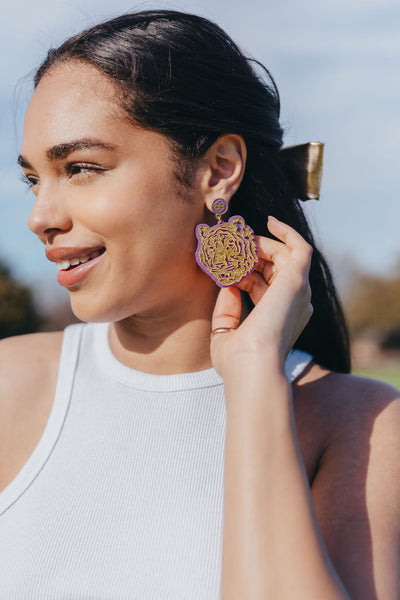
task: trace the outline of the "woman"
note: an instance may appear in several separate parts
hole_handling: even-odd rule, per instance
[[[72,326],[63,333],[39,334],[1,342],[2,391],[0,528],[1,598],[171,598],[372,599],[393,600],[398,597],[397,565],[400,527],[399,400],[397,389],[347,375],[350,368],[345,324],[328,269],[313,240],[301,209],[293,180],[285,174],[277,90],[263,81],[232,41],[215,25],[199,17],[168,11],[149,11],[120,17],[75,36],[49,55],[35,76],[35,91],[27,111],[20,164],[36,199],[28,225],[46,246],[47,259],[57,263],[59,283],[69,290],[74,313],[89,324]],[[216,225],[216,200],[226,202],[231,216],[240,215],[255,232],[259,258],[233,286],[219,287],[200,262],[195,232],[201,224]]]

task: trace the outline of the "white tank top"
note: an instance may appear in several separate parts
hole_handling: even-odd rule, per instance
[[[118,362],[108,346],[108,324],[80,324],[66,328],[64,336],[55,399],[47,425],[35,450],[18,475],[0,495],[0,598],[6,600],[215,600],[219,599],[222,540],[224,439],[226,419],[222,380],[214,370],[163,376],[137,372]],[[287,376],[292,382],[312,360],[309,355],[296,350],[289,355],[286,365]]]

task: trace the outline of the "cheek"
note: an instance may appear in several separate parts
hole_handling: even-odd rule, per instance
[[[104,185],[92,185],[86,187],[83,194],[81,192],[74,194],[71,206],[71,212],[75,217],[75,223],[90,231],[107,239],[113,239],[135,228],[136,232],[141,229],[149,213],[146,208],[146,203],[137,199],[129,186],[119,186],[108,182]]]
[[[79,211],[82,225],[102,237],[108,249],[115,255],[119,253],[134,259],[147,257],[146,263],[153,254],[166,260],[173,255],[176,259],[178,254],[194,255],[196,246],[195,229],[200,217],[196,207],[198,203],[192,202],[190,198],[184,198],[178,193],[176,180],[170,173],[164,172],[153,173],[148,169],[135,167],[129,168],[124,166],[103,177],[99,182],[86,188],[84,200],[81,194],[75,200],[75,211]]]
[[[136,165],[130,166],[126,164],[105,176],[94,191],[94,199],[89,205],[88,216],[95,214],[100,221],[104,221],[104,230],[115,230],[119,228],[122,232],[129,226],[133,226],[139,232],[148,228],[149,224],[156,223],[162,228],[166,221],[173,220],[177,203],[173,183],[165,173],[156,172],[142,165]]]

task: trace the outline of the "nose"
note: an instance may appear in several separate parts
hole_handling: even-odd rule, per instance
[[[57,233],[68,231],[72,225],[71,217],[67,208],[66,203],[58,192],[50,186],[46,186],[45,184],[41,184],[39,192],[36,198],[36,201],[28,220],[28,225],[32,232],[36,234],[44,244],[51,237]]]

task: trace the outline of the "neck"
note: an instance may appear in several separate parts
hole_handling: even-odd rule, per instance
[[[210,349],[211,318],[218,292],[213,286],[212,292],[185,302],[175,303],[171,306],[158,307],[146,313],[132,316],[112,324],[109,336],[110,346],[113,353],[120,362],[139,371],[157,374],[170,374],[190,372],[211,368]]]

